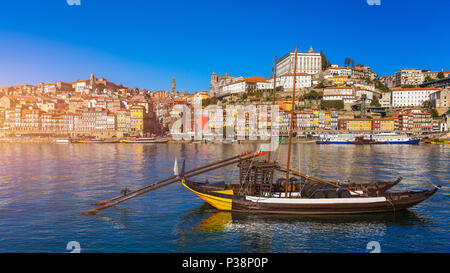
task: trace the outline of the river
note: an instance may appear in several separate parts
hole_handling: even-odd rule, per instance
[[[390,213],[335,216],[281,216],[219,212],[179,184],[174,184],[146,194],[94,215],[81,215],[77,213],[92,208],[91,203],[115,196],[124,188],[133,189],[172,175],[174,159],[186,158],[186,168],[190,169],[237,154],[258,149],[256,144],[29,144],[0,143],[0,252],[70,252],[66,248],[69,242],[76,241],[84,252],[314,252],[368,252],[367,245],[373,241],[380,245],[380,252],[450,252],[449,196],[450,190],[450,145],[318,145],[310,143],[293,145],[292,167],[315,176],[336,181],[383,181],[403,177],[403,181],[391,190],[420,189],[429,188],[431,184],[442,185],[442,189],[429,199],[405,211]],[[207,178],[210,182],[231,181],[238,177],[238,170],[231,166],[195,178],[199,180]],[[287,161],[287,145],[282,145],[274,156],[283,164]]]

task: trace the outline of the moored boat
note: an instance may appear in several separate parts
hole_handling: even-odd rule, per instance
[[[84,139],[72,140],[71,143],[82,143],[86,144],[103,143],[118,143],[118,140],[111,140],[97,139],[88,138]]]
[[[144,138],[140,138],[132,137],[133,138],[126,139],[122,139],[121,142],[124,143],[130,143],[128,144],[137,143],[166,143],[169,141],[166,139],[159,139],[151,137]]]
[[[429,143],[433,144],[437,144],[439,145],[446,144],[450,144],[450,141],[432,141]]]
[[[227,184],[223,183],[213,184],[196,182],[183,178],[183,185],[218,210],[229,211],[286,214],[348,214],[359,213],[392,212],[408,208],[427,199],[435,193],[439,187],[430,190],[390,193],[385,190],[400,182],[400,178],[384,185],[382,181],[372,186],[381,190],[362,190],[373,183],[340,185],[327,184],[316,178],[302,176],[298,179],[290,179],[289,184],[283,183],[284,178],[278,179],[276,183],[272,182],[273,171],[279,170],[276,165],[265,162],[243,162],[240,166],[240,184]]]
[[[419,144],[420,139],[414,139],[411,137],[403,134],[391,133],[381,133],[377,134],[324,134],[319,136],[319,140],[315,142],[318,144]]]

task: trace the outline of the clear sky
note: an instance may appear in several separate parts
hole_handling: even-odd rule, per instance
[[[415,68],[437,70],[450,70],[450,20],[448,16],[450,0],[379,0],[382,5],[368,5],[366,0],[229,0],[225,1],[213,0],[80,0],[81,5],[68,5],[66,0],[15,0],[0,2],[0,86],[26,83],[35,84],[42,82],[69,81],[89,78],[90,72],[129,87],[170,90],[172,77],[176,77],[178,91],[189,91],[208,90],[211,72],[234,75],[270,77],[274,56],[281,57],[297,45],[301,51],[307,51],[311,45],[317,51],[323,51],[331,62],[343,65],[346,56],[370,67],[380,75],[392,75],[401,68]]]

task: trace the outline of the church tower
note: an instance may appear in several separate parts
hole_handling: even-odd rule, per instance
[[[95,93],[97,88],[96,87],[96,78],[94,74],[95,73],[91,73],[90,78],[91,92],[94,92]]]
[[[214,71],[211,75],[210,90],[209,95],[212,96],[214,95],[215,88],[216,86],[217,81],[218,83],[218,78],[216,73]]]
[[[175,79],[173,76],[172,85],[172,91],[171,89],[172,93],[174,93],[176,92],[176,86]]]

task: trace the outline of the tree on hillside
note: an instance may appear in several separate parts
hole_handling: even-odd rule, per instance
[[[300,95],[300,100],[318,100],[323,98],[323,94],[322,92],[318,92],[314,90],[312,90],[312,91],[301,96]]]
[[[376,78],[373,81],[374,85],[375,83],[375,88],[380,90],[384,92],[389,92],[391,91],[390,88],[385,85],[380,79]]]
[[[445,76],[443,72],[442,71],[438,73],[437,76],[438,79],[443,79]]]
[[[328,100],[326,101],[322,99],[320,102],[320,108],[323,110],[327,110],[333,108],[339,110],[344,108],[344,104],[342,100]]]
[[[206,98],[202,100],[202,106],[207,107],[205,106],[213,105],[217,105],[218,99],[216,97],[212,97],[210,98]]]
[[[440,117],[436,109],[432,108],[434,109],[432,109],[429,111],[433,119],[440,119]]]
[[[325,85],[323,80],[319,83],[318,84],[316,87],[317,88],[325,88]]]
[[[322,61],[321,66],[322,64],[322,70],[326,70],[327,68],[331,66],[331,65],[330,61],[328,61],[324,53],[323,52],[322,50],[321,52]]]
[[[347,67],[350,66],[350,62],[351,62],[350,58],[345,58],[344,65],[345,66]]]
[[[424,80],[424,82],[428,82],[434,80],[428,75],[427,75]]]
[[[370,105],[373,106],[380,107],[381,105],[379,102],[378,98],[374,98],[371,102]]]

